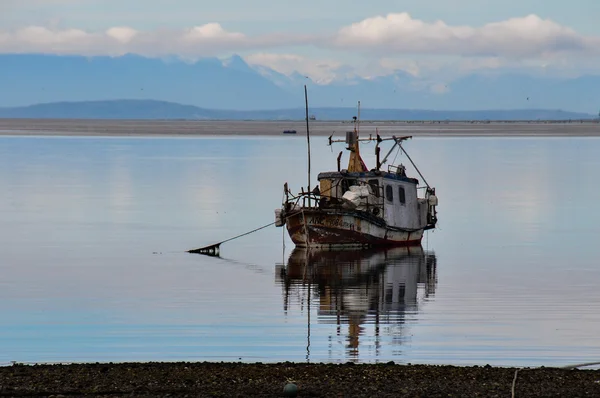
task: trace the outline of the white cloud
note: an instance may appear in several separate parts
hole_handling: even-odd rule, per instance
[[[114,27],[106,30],[106,35],[113,38],[121,43],[129,43],[138,33],[136,30],[128,27]]]
[[[340,29],[332,35],[301,35],[276,32],[259,36],[248,36],[243,33],[225,30],[219,23],[210,23],[181,30],[138,31],[127,26],[113,27],[103,32],[89,32],[79,29],[63,29],[33,26],[10,31],[0,31],[0,52],[22,52],[81,53],[87,55],[133,52],[145,55],[165,55],[200,56],[222,54],[233,51],[258,50],[277,47],[282,48],[304,45],[311,45],[315,47],[382,55],[389,58],[398,55],[416,54],[526,58],[536,58],[557,54],[573,53],[600,55],[600,38],[580,35],[572,29],[534,15],[486,24],[480,27],[462,26],[451,26],[442,21],[428,22],[412,18],[408,13],[396,13],[366,19]]]
[[[534,15],[486,24],[480,27],[460,26],[450,26],[442,21],[428,22],[412,18],[407,12],[369,18],[340,29],[330,42],[333,47],[341,49],[350,49],[390,55],[389,53],[454,55],[461,56],[495,56],[529,58],[555,53],[577,52],[582,53],[600,54],[600,38],[582,36],[572,29]]]
[[[9,31],[0,31],[0,52],[23,53],[45,53],[95,55],[117,55],[129,52],[149,56],[178,55],[184,57],[193,57],[212,56],[230,52],[309,44],[317,41],[312,37],[300,35],[272,34],[250,37],[240,32],[227,31],[219,23],[209,23],[183,30],[170,30],[138,31],[130,27],[123,26],[110,28],[103,32],[96,33],[77,29],[64,29],[39,26],[31,26]]]
[[[480,70],[492,71],[507,68],[535,68],[539,70],[586,68],[590,70],[598,66],[600,51],[600,37],[583,36],[572,29],[534,15],[491,23],[478,27],[449,25],[442,21],[427,22],[413,18],[406,12],[368,18],[342,28],[331,34],[305,35],[276,32],[255,36],[229,30],[215,22],[183,29],[162,29],[143,31],[126,26],[116,26],[102,31],[92,32],[74,28],[66,29],[55,26],[29,26],[11,30],[0,30],[0,52],[21,53],[42,53],[94,55],[117,55],[132,53],[148,56],[163,56],[172,55],[192,61],[203,56],[219,56],[233,53],[252,54],[245,56],[246,61],[255,65],[263,65],[287,75],[297,71],[320,83],[326,83],[339,78],[353,79],[356,75],[369,78],[389,74],[400,70],[421,78],[435,75],[437,80],[447,81],[449,76],[444,76],[450,69],[454,75]],[[303,46],[303,54],[310,54],[308,47],[313,47],[318,53],[329,52],[321,59],[291,53],[298,46]],[[54,0],[74,3],[78,0]],[[286,53],[269,52],[272,48]]]
[[[169,30],[139,31],[129,27],[113,27],[103,32],[98,33],[75,29],[62,29],[37,26],[31,26],[11,31],[0,32],[0,52],[23,53],[37,52],[42,53],[96,55],[116,55],[128,52],[151,56],[171,55],[190,56],[209,56],[231,51],[241,51],[247,49],[277,46],[303,39],[304,38],[287,38],[283,36],[271,35],[250,38],[239,32],[232,32],[225,30],[219,23],[211,23],[180,31]]]
[[[214,39],[218,40],[236,40],[243,41],[247,39],[242,33],[234,32],[228,32],[223,29],[220,24],[216,23],[210,23],[204,25],[195,27],[187,31],[183,36],[185,40],[193,41],[200,40],[198,41]]]
[[[68,29],[55,31],[45,27],[35,26],[31,26],[16,31],[12,33],[6,33],[0,36],[0,48],[6,51],[18,52],[39,51],[52,52],[61,53],[71,48],[83,48],[97,41],[100,37],[99,35],[86,33],[85,31],[77,29]]]

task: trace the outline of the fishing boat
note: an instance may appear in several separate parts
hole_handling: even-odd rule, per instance
[[[378,134],[364,138],[359,138],[360,102],[358,117],[353,117],[354,129],[346,133],[345,140],[333,140],[331,135],[328,143],[345,142],[350,153],[347,169],[340,166],[342,151],[337,158],[337,170],[318,173],[318,186],[311,190],[309,173],[309,187],[294,195],[286,182],[284,186],[284,201],[281,208],[275,209],[275,225],[279,227],[286,226],[289,236],[297,247],[322,248],[351,247],[400,246],[420,245],[425,231],[435,228],[437,221],[437,210],[438,200],[434,188],[429,185],[401,144],[412,136],[395,136],[383,138]],[[408,176],[404,164],[390,165],[384,168],[389,156],[396,148],[403,152],[419,175],[421,180]],[[375,142],[376,166],[370,170],[360,155],[360,142]],[[380,162],[380,144],[391,141],[394,145]],[[309,171],[310,167],[310,144],[309,140]]]

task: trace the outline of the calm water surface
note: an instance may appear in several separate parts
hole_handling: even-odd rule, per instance
[[[600,139],[588,138],[416,138],[405,145],[440,198],[438,229],[427,234],[420,249],[309,254],[294,248],[283,229],[273,227],[222,245],[222,258],[185,254],[185,250],[220,241],[274,221],[273,210],[281,204],[284,182],[297,189],[306,184],[306,143],[302,137],[154,138],[0,137],[0,363],[20,362],[224,360],[243,361],[378,362],[547,366],[600,360],[600,244],[600,214],[594,205],[600,201]],[[313,182],[318,171],[334,169],[341,146],[330,149],[323,137],[312,139]],[[363,147],[365,162],[374,164],[373,145]]]

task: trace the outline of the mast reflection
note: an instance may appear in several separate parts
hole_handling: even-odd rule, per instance
[[[358,360],[360,340],[362,336],[373,337],[376,357],[380,346],[380,336],[382,332],[391,337],[393,344],[401,344],[403,340],[403,330],[397,327],[405,323],[406,314],[416,312],[420,303],[434,294],[437,282],[436,269],[436,257],[434,253],[424,251],[421,246],[406,248],[387,248],[360,250],[322,250],[295,248],[290,255],[286,266],[279,265],[276,278],[283,288],[284,310],[286,314],[290,309],[290,302],[298,301],[303,311],[305,304],[307,308],[307,361],[310,356],[310,323],[311,305],[316,306],[317,324],[336,324],[336,336],[344,338],[347,354],[351,359]],[[372,326],[373,332],[366,331],[366,326]]]

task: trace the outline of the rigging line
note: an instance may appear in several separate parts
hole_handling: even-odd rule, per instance
[[[417,172],[423,180],[423,181],[427,186],[429,189],[430,187],[426,180],[411,158],[406,151],[402,146],[400,142],[398,145],[404,153],[411,163]]]
[[[400,148],[399,146],[396,152],[396,154],[394,158],[394,159],[391,164],[395,164],[396,159],[398,155],[400,152]]]

